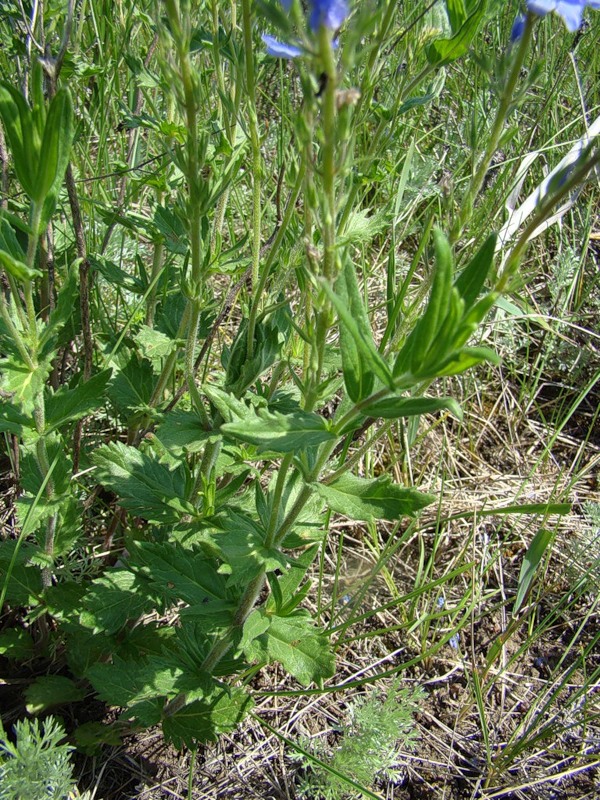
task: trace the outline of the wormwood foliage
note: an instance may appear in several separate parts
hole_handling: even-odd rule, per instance
[[[361,786],[372,789],[377,780],[397,781],[401,775],[402,753],[413,750],[417,744],[418,736],[413,716],[425,694],[420,689],[408,690],[392,685],[385,697],[376,691],[351,703],[344,715],[344,721],[336,730],[338,741],[333,753],[318,740],[301,742],[307,753],[294,756],[302,765],[305,773],[299,783],[300,797],[310,798],[321,796],[330,800],[348,797],[366,796],[351,788],[347,779],[351,779]]]
[[[376,90],[387,69],[387,51],[405,41],[405,22],[398,2],[312,3],[243,0],[230,5],[164,0],[147,12],[131,2],[107,30],[119,55],[109,69],[88,61],[86,53],[103,53],[102,31],[71,15],[37,13],[25,47],[15,39],[20,75],[0,82],[0,119],[10,166],[4,176],[11,198],[0,211],[0,392],[0,429],[17,486],[15,533],[0,542],[0,605],[25,624],[0,635],[1,653],[14,661],[31,657],[60,659],[61,673],[42,676],[26,687],[25,700],[31,714],[93,696],[120,710],[114,731],[83,727],[74,737],[86,752],[132,728],[158,725],[178,748],[213,739],[234,728],[254,704],[252,678],[260,669],[277,662],[292,685],[321,687],[335,675],[335,645],[326,615],[308,612],[312,565],[325,551],[331,514],[373,525],[385,519],[398,531],[438,499],[406,477],[362,469],[361,455],[406,418],[415,433],[424,414],[462,416],[461,405],[438,382],[499,358],[479,337],[486,317],[503,294],[518,286],[518,268],[530,235],[550,218],[554,204],[574,195],[600,158],[593,143],[584,149],[562,180],[551,182],[524,234],[500,255],[495,231],[469,228],[495,151],[524,94],[518,87],[538,16],[530,13],[497,69],[495,119],[473,149],[473,162],[458,170],[456,197],[443,199],[435,186],[411,184],[411,175],[433,176],[410,140],[434,102],[442,102],[446,70],[480,41],[483,24],[500,19],[505,4],[482,0],[448,0],[426,14],[417,45],[403,43],[407,69],[394,72],[394,92]],[[338,766],[367,782],[395,762],[394,735],[410,742],[406,712],[395,698],[356,706]],[[528,553],[517,605],[524,603],[548,542],[541,532]],[[109,101],[108,71],[130,90],[130,103]],[[369,275],[369,253],[385,253],[386,279]],[[21,12],[12,8],[3,24],[19,29]],[[396,255],[404,251],[412,265],[402,273]]]
[[[37,720],[18,722],[15,727],[16,743],[10,742],[0,724],[0,799],[5,800],[21,800],[26,797],[35,800],[44,800],[48,798],[63,800],[69,793],[73,785],[72,775],[73,767],[68,756],[73,748],[63,742],[65,736],[63,728],[53,717],[48,717],[41,726]]]

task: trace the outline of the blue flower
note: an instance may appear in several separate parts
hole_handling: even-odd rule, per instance
[[[582,23],[584,9],[589,5],[594,9],[600,9],[600,0],[527,0],[527,6],[528,10],[537,15],[542,16],[554,11],[560,15],[565,23],[567,28],[570,32],[574,32],[578,30]]]
[[[316,33],[322,24],[327,28],[335,31],[342,25],[349,13],[348,3],[344,0],[315,0],[311,3],[312,9],[309,21],[312,31]]]
[[[266,46],[267,52],[270,55],[279,58],[290,59],[302,55],[302,49],[296,46],[287,43],[281,42],[274,37],[263,33],[262,38]]]
[[[510,40],[511,44],[513,44],[520,40],[523,34],[525,23],[525,18],[523,14],[519,14],[516,18],[513,24],[510,36]]]
[[[348,0],[310,0],[310,10],[309,25],[313,33],[317,33],[321,26],[331,30],[335,31],[342,25],[349,13]],[[266,45],[268,54],[279,58],[290,59],[302,55],[304,51],[298,46],[280,41],[265,33],[262,37]],[[290,12],[293,0],[281,0],[282,5],[286,12]]]

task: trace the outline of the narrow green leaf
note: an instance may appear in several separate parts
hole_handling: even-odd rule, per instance
[[[79,301],[78,270],[79,260],[71,265],[65,278],[58,291],[55,307],[51,311],[49,319],[41,332],[40,339],[40,354],[46,357],[56,348],[68,342],[64,340],[72,341],[73,336],[79,333]],[[71,328],[67,327],[69,322],[72,322]]]
[[[552,532],[546,529],[540,529],[533,538],[525,555],[520,571],[517,592],[513,608],[513,614],[517,614],[529,593],[535,575],[545,553],[553,538]]]
[[[40,159],[36,179],[36,202],[43,205],[42,218],[40,222],[40,230],[45,229],[53,212],[69,160],[74,131],[73,124],[73,108],[70,94],[67,88],[60,88],[52,100],[47,114],[41,150],[43,155]]]
[[[427,46],[425,50],[428,61],[433,66],[439,67],[447,64],[461,57],[467,53],[470,45],[483,19],[486,8],[486,0],[481,0],[476,4],[471,4],[472,11],[452,37],[445,39],[438,39]],[[457,24],[460,19],[460,14],[456,15],[452,14]]]
[[[0,265],[5,268],[7,272],[18,280],[25,281],[25,280],[30,281],[37,277],[40,277],[42,274],[40,270],[30,267],[7,252],[3,250],[0,250]]]
[[[301,554],[294,559],[290,561],[284,573],[276,578],[281,596],[282,600],[282,608],[286,608],[290,611],[295,608],[294,601],[298,588],[304,579],[310,567],[317,555],[320,549],[318,544],[313,544],[305,549]],[[271,595],[266,602],[265,608],[268,613],[273,613],[275,610],[275,603],[274,599]],[[310,583],[306,583],[305,586],[310,588]]]
[[[500,357],[492,349],[485,347],[466,347],[451,356],[440,365],[434,367],[435,376],[439,377],[459,374],[482,362],[486,361],[496,364],[500,364]]]
[[[405,516],[412,516],[418,511],[436,500],[433,496],[419,492],[412,488],[403,487],[393,483],[387,475],[374,479],[367,479],[345,474],[330,485],[318,484],[314,487],[333,510],[351,519],[369,521],[377,519],[398,520]]]
[[[37,678],[25,691],[26,707],[28,714],[38,714],[52,707],[83,700],[86,692],[72,680],[66,677],[58,675],[49,675]]]
[[[35,194],[35,176],[40,153],[39,147],[40,143],[35,141],[35,137],[31,110],[25,98],[16,88],[5,82],[0,82],[0,114],[10,149],[12,150],[14,168],[20,183],[29,197],[33,198]]]
[[[344,300],[336,294],[326,281],[322,281],[321,286],[338,312],[339,318],[354,341],[362,357],[361,370],[365,373],[369,370],[375,375],[390,389],[394,389],[394,382],[389,368],[385,360],[374,346],[372,336],[369,331],[369,337],[365,338]]]
[[[432,413],[442,410],[450,411],[457,419],[462,420],[462,409],[455,399],[448,397],[439,398],[417,397],[390,397],[373,403],[364,407],[363,412],[365,416],[377,418],[394,419]]]
[[[350,313],[356,325],[357,331],[361,338],[360,345],[340,314],[340,346],[344,379],[348,395],[353,402],[359,402],[370,395],[374,386],[375,374],[370,367],[369,360],[363,354],[363,341],[367,343],[372,352],[376,352],[368,316],[360,293],[355,268],[348,257],[336,284],[336,290],[341,302]]]
[[[454,265],[451,247],[447,239],[441,230],[436,228],[433,232],[435,255],[435,271],[429,299],[424,313],[411,334],[410,367],[412,373],[417,374],[422,370],[427,359],[427,354],[435,340],[435,349],[443,352],[446,346],[445,342],[438,339],[439,330],[443,321],[446,317],[449,309],[451,294],[450,290],[452,281]]]
[[[454,284],[455,287],[459,292],[465,303],[466,308],[470,308],[474,304],[483,288],[485,281],[493,263],[496,247],[497,235],[492,232],[488,237],[467,266],[459,275]]]

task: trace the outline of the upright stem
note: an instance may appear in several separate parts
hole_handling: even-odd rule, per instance
[[[471,216],[474,202],[484,182],[492,158],[496,151],[512,106],[514,94],[531,41],[535,16],[531,13],[527,13],[525,20],[524,30],[505,85],[488,140],[486,149],[472,178],[457,219],[453,227],[450,238],[453,243],[458,239]]]
[[[252,7],[251,0],[242,0],[242,15],[248,110],[248,122],[252,153],[252,219],[251,223],[252,239],[251,273],[252,285],[252,307],[256,306],[259,301],[259,297],[256,290],[259,280],[260,254],[261,248],[261,218],[262,214],[261,201],[262,165],[258,119],[256,105],[256,94],[254,60],[254,52],[252,34]],[[251,315],[249,321],[247,343],[248,358],[252,358],[254,341],[255,315]]]
[[[185,367],[186,378],[193,375],[194,356],[199,324],[203,282],[201,248],[201,203],[198,124],[197,126],[197,108],[194,73],[189,54],[190,40],[189,34],[190,20],[181,18],[178,0],[166,0],[166,6],[180,67],[180,75],[183,89],[187,134],[186,148],[187,152],[186,172],[189,194],[189,210],[191,269],[191,296],[189,302],[190,309],[186,348]]]

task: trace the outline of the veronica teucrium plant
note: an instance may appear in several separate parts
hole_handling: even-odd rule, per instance
[[[549,10],[560,14],[570,28],[579,24],[586,3],[528,3],[506,49],[499,76],[496,108],[455,203],[423,225],[414,262],[425,263],[429,284],[412,311],[391,268],[386,299],[369,302],[363,256],[374,237],[386,236],[393,264],[395,222],[415,145],[397,170],[397,208],[379,223],[368,206],[380,159],[399,127],[441,94],[445,67],[467,54],[484,24],[504,3],[446,2],[445,30],[432,28],[414,50],[385,106],[376,91],[400,5],[394,0],[367,3],[260,0],[196,5],[184,0],[165,0],[155,8],[158,42],[155,117],[138,115],[130,123],[160,141],[162,175],[153,179],[152,213],[125,218],[129,226],[141,225],[152,246],[151,268],[137,281],[98,256],[95,268],[138,297],[128,318],[97,338],[92,375],[77,369],[61,386],[51,374],[59,352],[79,349],[81,321],[72,319],[78,277],[72,268],[59,275],[58,299],[45,308],[44,238],[59,199],[74,135],[69,92],[58,87],[51,99],[33,80],[30,100],[9,84],[0,86],[0,112],[16,173],[30,204],[26,213],[1,216],[0,256],[9,287],[0,296],[4,346],[2,429],[17,438],[29,470],[19,508],[23,536],[0,559],[4,574],[3,600],[32,606],[46,636],[62,637],[72,675],[87,680],[99,697],[122,710],[122,725],[162,725],[165,736],[179,746],[213,738],[235,726],[253,704],[250,681],[258,669],[275,661],[301,686],[321,685],[336,673],[330,633],[305,609],[311,566],[325,545],[327,516],[332,512],[360,522],[412,518],[437,498],[384,474],[369,478],[358,473],[361,457],[397,420],[442,412],[462,417],[458,402],[431,389],[433,382],[498,358],[477,340],[477,330],[502,293],[511,290],[528,240],[559,204],[573,194],[600,159],[594,141],[547,191],[520,233],[499,254],[494,230],[470,236],[470,219],[482,197],[487,171],[518,100],[521,75],[536,27]],[[64,559],[77,540],[79,516],[99,494],[103,488],[106,561],[90,583],[64,569]],[[103,406],[111,409],[113,429],[101,445],[91,434],[82,454],[83,476],[71,481],[70,443],[75,423]],[[265,119],[264,97],[277,90],[286,119]],[[76,217],[76,198],[69,183],[70,208]],[[61,685],[67,699],[80,687]]]

